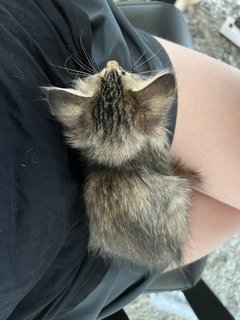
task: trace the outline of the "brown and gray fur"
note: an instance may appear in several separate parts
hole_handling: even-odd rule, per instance
[[[109,61],[106,66],[101,72],[76,81],[73,89],[63,89],[54,87],[44,88],[52,113],[62,125],[68,144],[81,152],[88,162],[88,175],[85,183],[84,196],[89,222],[89,250],[108,259],[114,259],[127,260],[135,264],[151,269],[161,264],[180,263],[182,258],[182,252],[188,232],[188,214],[190,194],[193,184],[192,173],[179,167],[171,160],[166,127],[169,109],[176,96],[176,84],[174,74],[168,70],[160,72],[154,76],[144,79],[138,75],[130,73],[121,68],[116,61]]]

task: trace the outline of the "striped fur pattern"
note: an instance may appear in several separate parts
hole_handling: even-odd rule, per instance
[[[73,148],[78,149],[87,160],[89,172],[85,183],[84,196],[89,222],[89,250],[109,260],[129,261],[134,264],[143,266],[150,270],[163,264],[180,263],[182,259],[182,253],[188,232],[188,213],[190,201],[190,195],[194,182],[192,172],[179,167],[170,157],[166,126],[169,109],[176,96],[176,86],[175,77],[172,71],[165,70],[151,77],[145,78],[122,69],[116,61],[109,61],[102,71],[86,78],[77,80],[73,89],[64,89],[53,87],[43,89],[47,96],[50,107],[52,113],[62,125],[67,141]]]

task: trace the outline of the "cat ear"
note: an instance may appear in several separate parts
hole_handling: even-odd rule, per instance
[[[134,93],[137,99],[139,108],[139,113],[144,115],[144,121],[142,116],[142,125],[147,129],[153,128],[161,122],[166,121],[167,113],[171,107],[172,103],[176,97],[176,81],[174,73],[169,71],[165,71],[160,73],[145,83],[143,87],[138,91]]]
[[[138,90],[133,90],[138,93],[139,96],[143,98],[148,98],[150,101],[153,97],[157,96],[162,100],[172,98],[175,96],[176,92],[176,82],[174,73],[167,70],[156,75],[152,78],[143,82],[144,83],[140,86],[139,86]]]
[[[89,100],[89,97],[82,96],[77,90],[71,89],[64,89],[56,87],[40,87],[45,96],[47,100],[52,114],[63,124],[68,127],[72,127],[80,118],[84,111],[87,100]]]

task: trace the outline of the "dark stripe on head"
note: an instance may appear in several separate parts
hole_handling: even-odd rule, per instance
[[[102,80],[101,91],[101,95],[95,108],[93,112],[93,116],[96,124],[96,131],[100,130],[106,135],[114,136],[119,133],[119,128],[123,127],[128,130],[130,125],[129,122],[129,110],[125,110],[124,105],[124,99],[123,88],[122,84],[121,77],[115,69],[106,75]]]

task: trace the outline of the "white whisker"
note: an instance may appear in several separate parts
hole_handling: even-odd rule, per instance
[[[62,69],[66,71],[71,74],[75,74],[79,72],[78,71],[70,68],[63,67],[50,63],[50,65],[55,67],[58,68]]]
[[[149,76],[153,76],[160,72],[161,71],[157,69],[155,70],[151,70],[139,72],[139,75],[144,74],[149,74]]]
[[[67,70],[67,62],[72,58],[73,54],[71,54],[66,60],[64,64],[65,69]]]
[[[73,61],[80,66],[80,68],[88,72],[88,74],[92,74],[94,70],[93,70],[87,66],[82,62],[78,59],[76,57],[72,56]]]
[[[160,50],[159,50],[156,52],[141,64],[131,70],[136,70],[134,69],[139,68],[145,64],[155,56],[159,53]]]
[[[74,77],[79,77],[80,75],[83,76],[87,76],[90,74],[82,71],[78,71],[70,68],[63,67],[50,63],[50,65],[57,68],[62,69],[66,71],[70,74],[76,76]]]
[[[139,62],[146,52],[146,48],[144,51],[135,62],[132,66],[132,71],[133,69],[133,67]]]
[[[80,43],[86,58],[90,65],[93,69],[93,72],[94,70],[97,74],[100,70],[98,66],[96,66],[95,66],[93,61],[87,51],[82,41],[82,33],[81,31],[80,38]],[[97,71],[96,67],[99,69]]]

